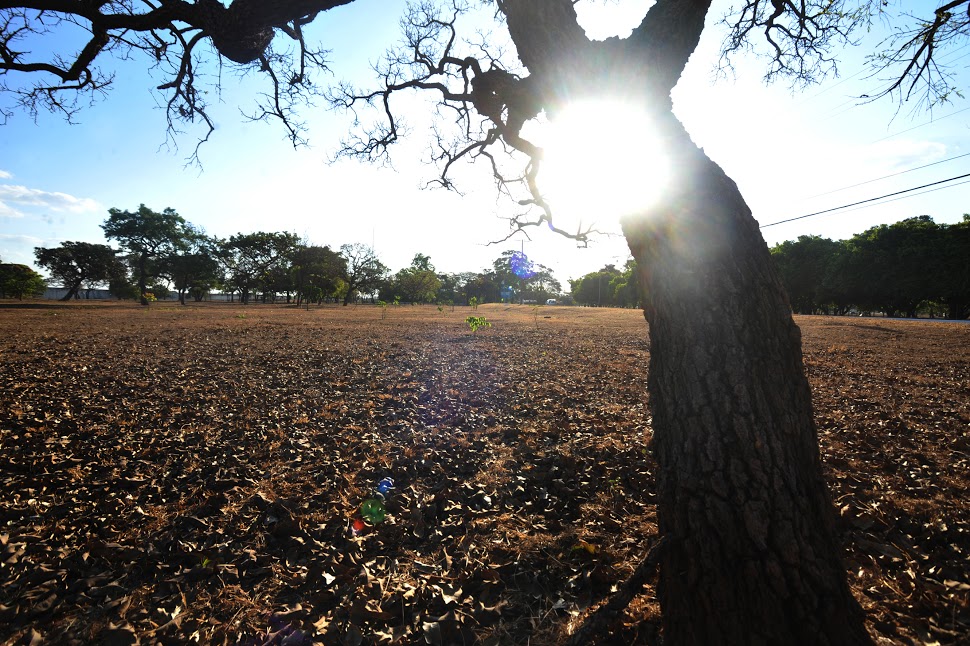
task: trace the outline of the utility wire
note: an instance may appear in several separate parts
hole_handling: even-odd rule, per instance
[[[970,110],[970,106],[962,109],[945,116],[938,119],[932,120],[910,128],[884,137],[871,142],[870,145],[881,142],[886,140],[922,127],[936,123],[966,111]]]
[[[970,177],[970,173],[931,183],[880,196],[812,213],[787,219],[766,224],[760,226],[761,229],[780,224],[808,218],[828,213],[845,209],[862,204],[864,204],[903,194],[960,179]]]
[[[872,96],[881,97],[883,92],[893,85],[893,81],[887,81],[884,90],[879,90],[873,95],[863,95],[849,98],[832,109],[829,115],[821,118],[819,122],[826,122],[854,109],[871,102]],[[875,76],[875,72],[869,68],[863,67],[849,77],[842,78],[837,82],[798,102],[794,106],[799,106],[813,100],[840,85],[866,72],[873,72],[868,78]],[[967,48],[970,44],[965,44],[948,52],[949,59],[944,58],[940,63],[941,67],[951,65],[969,56],[970,52],[957,56],[962,51]],[[850,106],[842,109],[846,105]],[[889,135],[891,137],[896,135]]]
[[[828,86],[814,94],[796,103],[795,105],[799,105],[811,101],[856,77],[867,71],[867,68],[863,67],[850,76],[842,78],[833,84]]]
[[[850,209],[847,212],[855,211],[882,205],[901,200],[955,187],[958,186],[970,183],[970,179],[945,186],[941,186],[909,195],[905,195],[877,204],[869,204]]]
[[[873,95],[850,96],[846,100],[834,107],[830,111],[826,116],[820,118],[818,122],[823,123],[829,121],[845,113],[860,107],[873,103],[873,97],[877,97],[881,96],[883,92],[891,87],[892,83],[886,82],[883,89],[873,90]]]
[[[804,200],[814,199],[815,198],[836,193],[853,188],[911,172],[958,159],[968,156],[970,156],[970,152],[959,155],[920,166],[901,171],[891,174],[868,180],[855,184],[836,189],[804,198]]]
[[[795,105],[799,105],[813,100],[825,94],[839,86],[867,72],[873,72],[869,78],[875,75],[875,71],[868,67],[862,67],[850,76],[842,77],[836,82],[797,102]],[[950,65],[969,56],[970,52],[959,56],[955,56],[967,48],[970,44],[964,44],[957,48],[947,52],[949,59],[945,58],[940,61],[940,65],[945,66]],[[846,102],[835,108],[836,109],[849,102],[857,100],[866,97],[852,97]]]

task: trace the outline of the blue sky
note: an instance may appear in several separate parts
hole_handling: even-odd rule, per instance
[[[487,246],[506,235],[512,207],[496,198],[485,167],[460,171],[464,195],[421,188],[436,172],[423,163],[429,143],[428,118],[419,98],[406,102],[413,133],[393,154],[391,168],[346,161],[326,163],[350,124],[349,117],[319,107],[305,112],[311,147],[294,151],[276,125],[244,122],[238,112],[252,107],[253,86],[225,75],[224,93],[214,113],[218,129],[200,153],[205,170],[184,165],[194,142],[192,131],[176,139],[177,150],[166,144],[164,115],[150,92],[143,65],[136,61],[119,64],[117,85],[108,99],[80,113],[75,126],[43,113],[35,122],[21,113],[0,128],[0,259],[32,265],[34,246],[55,246],[66,240],[105,242],[99,227],[111,207],[134,210],[141,202],[158,211],[169,206],[211,234],[227,237],[238,232],[287,230],[305,236],[315,244],[373,243],[384,262],[395,270],[407,265],[416,252],[427,254],[440,271],[475,271],[488,267],[503,250],[523,248],[532,259],[554,269],[563,282],[610,263],[622,264],[628,254],[622,237],[600,237],[586,249],[548,232],[532,231],[530,240]],[[862,50],[847,50],[841,68],[841,77],[794,94],[785,85],[763,86],[761,62],[746,58],[734,79],[714,81],[713,67],[723,33],[714,24],[727,3],[717,1],[703,40],[674,94],[675,110],[699,145],[734,178],[759,222],[765,224],[969,173],[970,157],[943,161],[970,152],[970,106],[963,100],[915,115],[889,100],[861,105],[853,97],[870,92],[880,84],[863,72]],[[334,77],[372,86],[369,64],[396,40],[403,1],[360,0],[319,17],[312,33],[332,50]],[[763,229],[768,244],[807,234],[842,239],[872,226],[926,213],[939,222],[957,222],[970,207],[970,183],[855,210],[830,214]],[[641,17],[650,0],[632,0],[617,4],[592,3],[583,20],[593,35],[625,34]],[[935,2],[909,2],[910,10],[931,12]],[[895,173],[901,174],[845,190],[840,189]],[[948,54],[961,66],[965,50]],[[619,231],[606,217],[598,226]],[[632,160],[649,168],[648,156]]]

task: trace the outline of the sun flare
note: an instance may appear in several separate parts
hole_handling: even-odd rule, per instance
[[[544,157],[537,181],[540,190],[552,209],[557,227],[568,231],[588,227],[595,222],[615,224],[619,218],[647,209],[658,197],[668,178],[669,170],[657,134],[647,113],[628,102],[601,99],[579,101],[564,107],[546,127],[543,133]]]

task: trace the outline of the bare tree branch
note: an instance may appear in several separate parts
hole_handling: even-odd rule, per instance
[[[948,61],[941,59],[942,53],[949,49],[954,49],[970,40],[970,0],[956,0],[943,5],[934,12],[932,19],[906,14],[901,18],[911,21],[909,25],[898,28],[894,34],[880,45],[881,51],[867,58],[876,75],[880,75],[890,83],[887,87],[871,97],[872,100],[895,95],[901,103],[917,99],[916,108],[928,109],[962,95],[955,82],[955,75]]]
[[[852,35],[857,28],[868,24],[875,9],[871,0],[748,0],[740,8],[726,16],[721,23],[729,30],[722,46],[720,69],[724,71],[733,70],[732,57],[740,52],[755,51],[768,58],[765,79],[788,78],[795,86],[805,86],[837,72],[837,61],[833,51],[836,47],[853,44]],[[761,53],[759,35],[768,46],[767,54]]]
[[[377,70],[384,83],[378,90],[363,91],[348,85],[339,86],[330,96],[331,105],[356,115],[360,105],[380,106],[381,119],[352,133],[351,138],[343,143],[337,156],[349,156],[373,161],[386,159],[389,147],[399,139],[403,127],[393,107],[393,98],[405,91],[427,91],[436,98],[439,112],[453,114],[453,133],[434,125],[435,139],[429,161],[440,169],[439,175],[428,184],[459,191],[451,175],[458,162],[484,160],[488,163],[498,191],[529,210],[509,218],[513,233],[528,227],[542,226],[585,244],[594,229],[586,226],[573,233],[555,226],[553,211],[539,190],[536,179],[543,155],[543,150],[522,134],[525,124],[539,116],[543,109],[543,89],[536,75],[524,76],[509,70],[501,56],[489,50],[484,37],[478,43],[458,42],[456,21],[470,9],[464,0],[451,0],[447,16],[435,2],[421,2],[412,6],[404,21],[404,43],[396,50],[389,51]],[[498,158],[512,160],[511,164],[499,163]]]
[[[240,72],[263,75],[271,89],[262,95],[251,118],[281,120],[293,145],[304,144],[303,123],[295,118],[300,108],[312,105],[312,97],[323,93],[313,80],[314,71],[326,70],[326,51],[309,47],[301,29],[321,13],[354,0],[234,0],[227,8],[217,0],[33,0],[26,2],[0,2],[0,91],[9,101],[0,110],[5,120],[21,109],[36,119],[40,111],[59,113],[70,122],[84,103],[100,99],[109,91],[114,75],[99,69],[105,59],[123,60],[144,55],[166,79],[155,88],[167,96],[164,103],[170,138],[184,125],[199,121],[206,128],[198,143],[206,141],[214,129],[204,97],[211,84],[198,68],[208,54],[199,55],[201,41],[211,42],[217,63],[224,61]],[[59,40],[69,42],[77,35],[86,35],[83,47],[71,54],[35,53],[28,48],[38,36],[56,44]],[[277,31],[293,43],[292,48],[271,48]],[[198,161],[198,144],[191,158]]]
[[[893,33],[876,47],[876,52],[866,57],[874,75],[886,83],[883,89],[860,98],[872,100],[893,96],[902,104],[916,99],[915,109],[928,109],[957,97],[962,97],[952,63],[941,56],[944,52],[965,44],[970,36],[970,0],[954,0],[943,3],[928,16],[905,12],[895,13],[889,3],[882,0],[747,0],[721,21],[727,28],[720,65],[721,72],[733,70],[733,57],[740,52],[753,51],[769,59],[765,79],[787,78],[796,86],[804,86],[838,74],[837,57],[843,47],[857,44],[856,34],[869,29],[878,17]]]

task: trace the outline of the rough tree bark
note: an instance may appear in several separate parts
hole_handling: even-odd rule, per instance
[[[630,39],[591,44],[578,29],[570,1],[505,0],[500,3],[522,62],[551,94],[542,101],[547,109],[572,97],[613,91],[641,103],[662,135],[673,177],[655,208],[625,219],[622,227],[637,263],[651,346],[648,386],[653,417],[653,451],[658,463],[658,517],[666,544],[661,557],[659,594],[666,644],[871,644],[862,613],[847,585],[833,507],[822,474],[810,389],[802,365],[800,334],[758,227],[735,184],[694,143],[672,112],[669,93],[698,42],[710,0],[659,0]]]
[[[66,302],[72,300],[78,293],[81,286],[83,282],[79,280],[72,283],[69,287],[67,293],[58,300],[62,302]]]
[[[648,381],[653,419],[653,451],[658,463],[658,513],[661,533],[668,540],[661,562],[659,596],[663,612],[665,642],[671,644],[871,644],[860,609],[847,586],[833,508],[822,473],[810,391],[802,362],[800,334],[760,232],[735,183],[695,145],[669,112],[664,122],[679,179],[660,207],[624,222],[624,232],[637,262],[651,341]]]
[[[147,288],[148,262],[148,253],[144,251],[139,253],[138,262],[138,279],[139,301],[141,305],[146,306],[150,304],[146,296]]]

